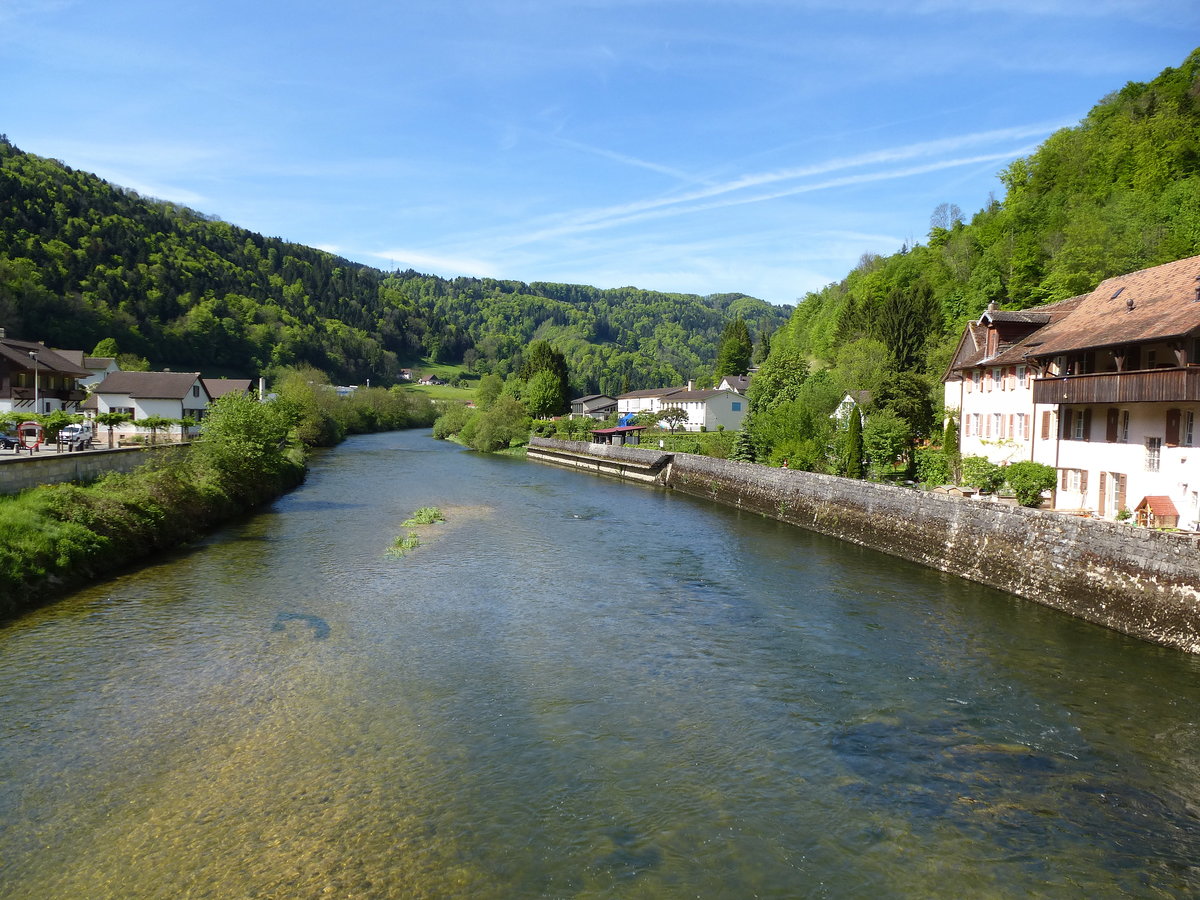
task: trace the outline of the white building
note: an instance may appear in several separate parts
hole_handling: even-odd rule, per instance
[[[126,413],[132,417],[134,428],[139,420],[154,416],[176,419],[188,418],[197,423],[202,420],[211,398],[198,372],[134,372],[118,371],[109,375],[95,387],[85,406],[87,411],[93,415],[111,412]]]
[[[78,381],[89,376],[88,371],[41,343],[7,338],[4,329],[0,327],[0,412],[11,412],[44,414],[61,410],[73,413],[86,395]]]
[[[1105,280],[1090,294],[1020,312],[990,309],[966,330],[944,380],[947,412],[959,412],[961,453],[986,457],[999,464],[1031,459],[1057,468],[1056,508],[1085,510],[1112,519],[1122,510],[1154,507],[1160,514],[1173,508],[1180,528],[1200,529],[1200,452],[1197,448],[1196,420],[1200,409],[1200,256]]]
[[[662,409],[681,408],[687,413],[688,417],[681,427],[686,431],[714,431],[721,427],[733,431],[740,430],[748,408],[748,400],[736,391],[709,389],[676,391],[662,398]]]

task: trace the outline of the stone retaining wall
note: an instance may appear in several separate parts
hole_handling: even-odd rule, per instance
[[[124,449],[67,453],[6,454],[0,458],[0,494],[14,494],[41,484],[68,482],[88,482],[114,471],[127,472],[149,461],[151,452],[169,452],[173,447],[155,448],[132,447]]]
[[[1139,638],[1192,652],[1200,652],[1200,539],[1197,535],[1165,533],[1104,521],[945,496],[899,487],[676,453],[663,469],[660,480],[671,489],[775,518],[986,584]],[[659,452],[619,448],[628,453],[658,456]],[[575,444],[575,453],[590,455],[588,444]]]

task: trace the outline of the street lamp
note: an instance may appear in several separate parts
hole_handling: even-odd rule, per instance
[[[29,351],[29,355],[33,363],[35,378],[35,386],[34,409],[35,414],[40,412],[39,382],[38,357],[39,351]]]

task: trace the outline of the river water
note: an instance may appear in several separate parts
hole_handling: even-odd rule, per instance
[[[83,591],[0,629],[0,898],[36,898],[1013,897],[1179,897],[1200,895],[1200,673],[1196,659],[1119,636],[977,585],[771,521],[673,494],[511,459],[475,455],[416,431],[358,437],[317,459],[306,484],[265,511],[182,553]],[[400,523],[419,506],[441,507],[446,523],[407,530]],[[400,557],[387,554],[392,540],[417,529],[422,545]]]

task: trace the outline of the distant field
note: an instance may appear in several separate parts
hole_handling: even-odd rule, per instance
[[[478,376],[466,372],[461,365],[439,364],[431,362],[427,359],[422,359],[407,366],[413,370],[415,380],[432,375],[447,381],[459,378],[467,379],[467,387],[459,388],[448,385],[419,385],[414,382],[408,383],[401,382],[411,391],[429,396],[434,399],[466,402],[473,399],[478,381]]]

